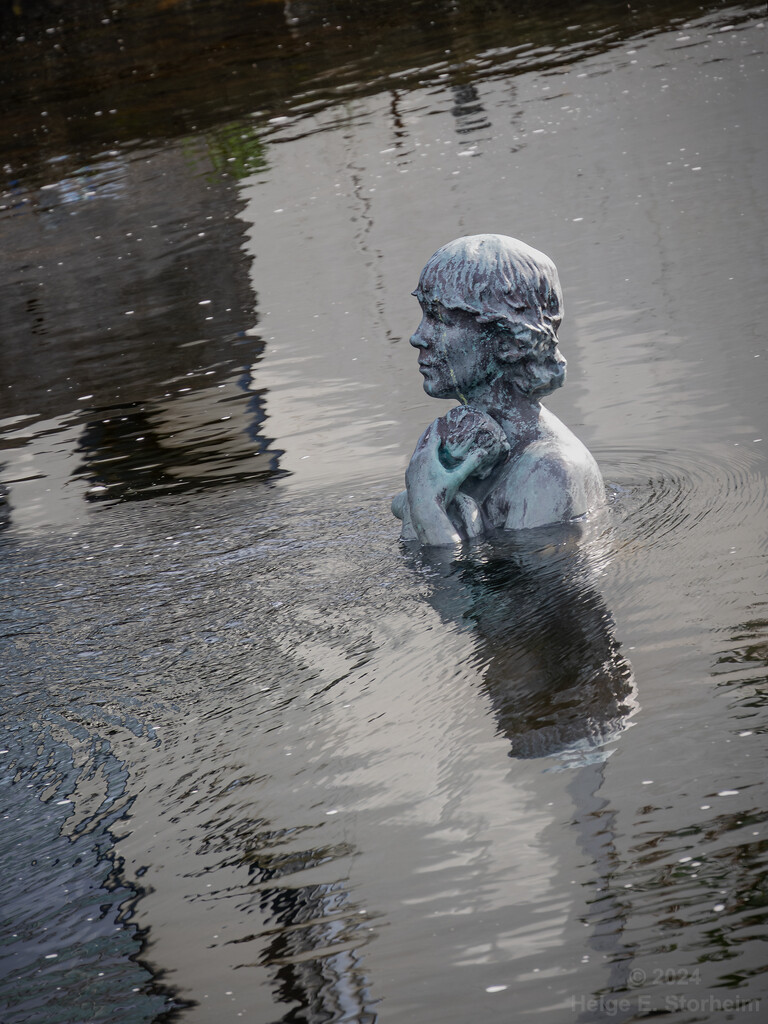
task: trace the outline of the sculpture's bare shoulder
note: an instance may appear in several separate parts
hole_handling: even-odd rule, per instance
[[[485,504],[485,515],[492,526],[507,529],[523,529],[573,520],[600,506],[605,498],[604,484],[596,461],[581,441],[554,415],[542,409],[541,429],[538,437],[513,455],[501,472]]]

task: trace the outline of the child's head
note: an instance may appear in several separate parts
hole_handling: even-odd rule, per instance
[[[564,384],[566,362],[557,349],[557,331],[562,320],[563,300],[556,266],[546,255],[512,237],[494,234],[484,234],[458,238],[439,249],[422,270],[415,294],[421,304],[438,303],[447,309],[460,309],[469,313],[492,334],[512,335],[521,354],[513,367],[514,382],[520,390],[531,396],[542,397]]]

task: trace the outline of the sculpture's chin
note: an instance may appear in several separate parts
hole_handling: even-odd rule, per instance
[[[439,399],[449,399],[457,397],[455,391],[452,387],[448,388],[442,386],[437,382],[431,381],[425,379],[423,383],[423,389],[428,396]]]

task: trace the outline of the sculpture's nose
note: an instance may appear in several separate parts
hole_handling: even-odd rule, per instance
[[[427,339],[424,335],[424,322],[423,319],[412,336],[410,337],[409,342],[414,348],[426,348],[428,343]]]

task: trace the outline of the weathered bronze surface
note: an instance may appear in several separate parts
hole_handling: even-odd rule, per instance
[[[557,332],[562,319],[563,301],[556,266],[546,255],[509,236],[485,234],[458,238],[437,251],[423,269],[415,293],[422,310],[422,320],[409,342],[418,350],[424,390],[430,397],[458,400],[461,404],[433,422],[420,437],[406,473],[406,489],[393,500],[392,512],[403,521],[402,538],[430,545],[453,545],[499,530],[516,530],[572,521],[602,505],[605,488],[597,465],[589,451],[561,421],[542,406],[541,399],[564,384],[566,363],[558,348]]]

